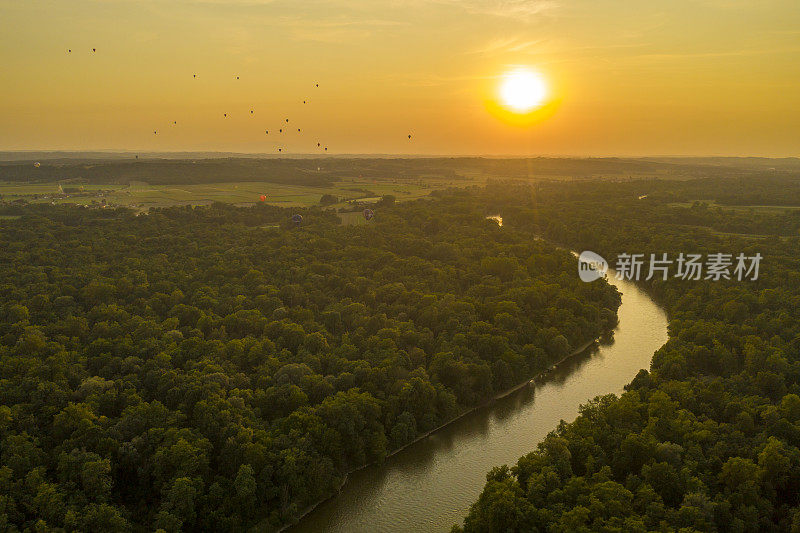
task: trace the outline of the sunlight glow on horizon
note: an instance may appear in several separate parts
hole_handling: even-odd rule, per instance
[[[283,0],[169,0],[0,1],[0,59],[4,68],[0,85],[0,150],[122,150],[159,152],[210,151],[274,154],[556,155],[622,156],[671,155],[800,155],[800,41],[800,13],[795,0],[768,0],[762,3],[677,0],[665,6],[611,0],[602,4],[559,0],[455,0],[400,2],[385,0],[321,0],[311,9]],[[291,130],[280,132],[290,117]]]

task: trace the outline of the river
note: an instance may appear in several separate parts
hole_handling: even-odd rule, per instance
[[[611,270],[608,279],[624,295],[618,312],[619,322],[611,341],[594,346],[558,365],[556,369],[517,391],[469,414],[388,458],[382,466],[374,465],[352,473],[339,495],[324,502],[292,528],[290,532],[447,532],[456,523],[460,524],[484,486],[486,473],[493,467],[504,464],[514,465],[519,457],[535,449],[537,445],[562,419],[570,421],[577,417],[579,405],[596,396],[621,392],[641,368],[649,368],[653,353],[667,341],[667,319],[663,310],[633,283],[614,279]]]

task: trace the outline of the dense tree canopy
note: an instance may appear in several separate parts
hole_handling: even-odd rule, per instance
[[[156,530],[239,530],[257,523],[273,529],[292,520],[308,505],[335,492],[349,470],[384,458],[388,453],[546,367],[615,325],[619,294],[606,283],[583,284],[574,274],[574,259],[567,252],[484,219],[486,212],[473,194],[453,193],[438,199],[385,206],[370,226],[341,226],[333,213],[306,209],[299,228],[288,222],[292,211],[261,205],[246,209],[223,205],[160,209],[138,216],[128,211],[33,205],[12,207],[21,219],[0,221],[0,529],[88,531]],[[767,457],[729,468],[732,481],[746,468],[779,468],[791,455],[778,440]]]

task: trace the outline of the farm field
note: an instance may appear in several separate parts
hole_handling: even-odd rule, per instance
[[[317,187],[254,181],[194,184],[159,185],[133,181],[130,185],[106,184],[80,184],[81,191],[65,195],[60,192],[58,182],[34,183],[0,183],[0,197],[6,201],[25,200],[32,203],[47,203],[89,205],[105,200],[109,205],[121,206],[144,209],[174,205],[202,205],[218,202],[245,205],[257,203],[261,194],[267,197],[266,203],[283,207],[307,207],[319,204],[321,197],[326,194],[337,196],[341,201],[332,207],[342,207],[349,201],[363,198],[367,202],[373,202],[385,195],[394,195],[399,201],[415,199],[426,196],[433,190],[457,186],[462,187],[478,183],[483,180],[452,180],[429,178],[425,180],[377,180],[361,178],[345,178],[336,182],[330,187]],[[68,184],[73,188],[79,186]]]

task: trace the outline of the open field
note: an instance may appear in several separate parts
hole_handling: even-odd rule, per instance
[[[167,185],[157,185],[134,181],[129,185],[103,184],[80,184],[81,191],[65,195],[61,193],[57,182],[35,183],[0,183],[0,196],[7,201],[22,199],[34,203],[54,202],[60,204],[90,205],[105,200],[108,204],[143,209],[173,205],[200,205],[221,202],[243,205],[257,204],[262,194],[267,196],[267,203],[284,207],[306,207],[319,204],[321,197],[326,194],[337,196],[341,200],[335,207],[345,206],[348,201],[359,199],[372,202],[385,195],[393,195],[400,201],[419,198],[427,195],[433,190],[456,186],[466,186],[476,184],[480,180],[462,180],[426,179],[424,183],[420,180],[376,180],[364,178],[345,178],[336,182],[330,187],[318,187],[249,181],[241,182]]]

